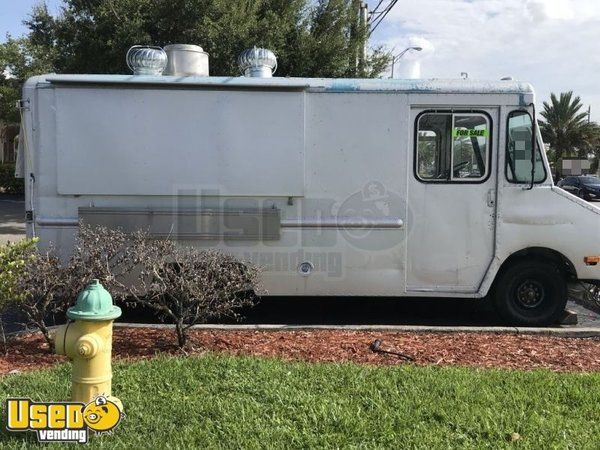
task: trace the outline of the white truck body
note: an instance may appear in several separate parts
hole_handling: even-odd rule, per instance
[[[30,79],[23,89],[24,154],[29,236],[38,235],[43,246],[52,243],[67,255],[73,245],[79,219],[131,229],[145,226],[155,236],[177,239],[180,243],[221,249],[264,266],[263,284],[270,295],[325,295],[485,297],[501,267],[514,255],[531,251],[563,261],[571,279],[599,281],[600,266],[584,262],[585,256],[600,255],[600,209],[554,186],[544,153],[536,165],[538,180],[530,190],[529,180],[508,181],[507,147],[526,152],[525,140],[507,127],[511,111],[532,113],[533,91],[529,84],[513,81],[481,82],[469,80],[359,80],[88,75],[45,75]],[[443,134],[441,126],[452,126],[452,136]],[[526,157],[517,170],[527,171]]]

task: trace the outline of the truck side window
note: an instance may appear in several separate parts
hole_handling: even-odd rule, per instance
[[[473,182],[482,181],[487,177],[489,169],[489,151],[490,125],[488,117],[484,114],[472,113],[439,113],[425,113],[419,116],[417,126],[417,136],[415,162],[415,169],[416,175],[420,180],[428,182]]]
[[[527,183],[531,181],[531,159],[532,137],[532,122],[531,117],[527,111],[513,111],[508,115],[507,134],[506,169],[505,169],[507,180],[514,183]],[[540,150],[538,145],[535,156],[535,171],[534,182],[538,183],[543,182],[546,178],[546,173]]]
[[[420,178],[426,180],[444,180],[448,178],[447,168],[449,165],[449,147],[451,143],[448,137],[449,132],[451,128],[451,115],[447,114],[425,114],[419,118],[419,125],[417,141],[417,173]]]

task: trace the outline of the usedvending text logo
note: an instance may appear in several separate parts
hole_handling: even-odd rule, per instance
[[[7,419],[7,430],[12,431],[35,431],[38,441],[43,443],[54,442],[69,442],[88,443],[90,430],[97,434],[110,433],[117,426],[123,415],[119,406],[104,396],[99,396],[87,404],[72,402],[36,402],[26,398],[9,398],[6,403]]]

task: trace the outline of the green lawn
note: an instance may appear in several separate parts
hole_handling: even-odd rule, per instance
[[[127,416],[112,436],[92,438],[91,447],[148,449],[193,447],[202,448],[315,448],[319,447],[414,448],[600,448],[600,374],[557,374],[545,371],[525,372],[429,367],[370,367],[351,364],[323,364],[289,363],[276,360],[208,355],[197,358],[166,358],[116,365],[113,392],[123,400]],[[36,400],[65,400],[69,385],[69,365],[52,370],[0,378],[0,400],[3,406],[6,396],[29,396]],[[35,444],[34,433],[10,433],[1,431],[1,448],[24,448]],[[508,439],[513,431],[522,435],[520,440],[511,444]],[[66,448],[75,449],[78,444],[67,444]],[[2,411],[2,428],[7,421]]]

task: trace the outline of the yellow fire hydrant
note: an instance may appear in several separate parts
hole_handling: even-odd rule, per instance
[[[113,321],[121,315],[121,309],[113,304],[111,295],[96,278],[79,294],[75,305],[67,310],[67,317],[73,321],[61,326],[57,330],[54,338],[56,354],[65,355],[73,361],[72,378],[72,401],[81,402],[86,404],[99,395],[110,396],[112,376],[111,361]],[[112,396],[111,400],[118,402],[119,407],[121,402]]]

